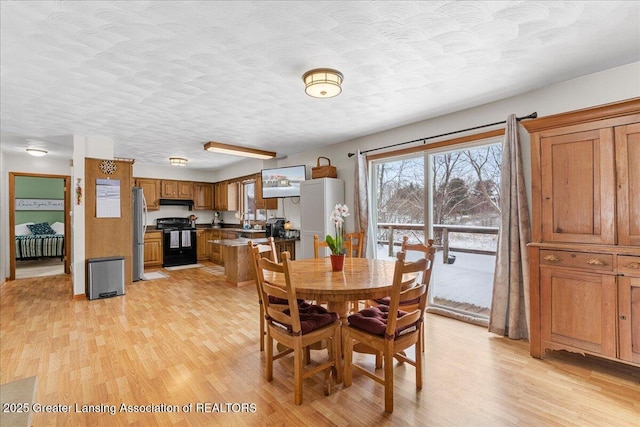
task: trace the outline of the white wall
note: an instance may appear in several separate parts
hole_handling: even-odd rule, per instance
[[[309,176],[318,156],[330,157],[332,165],[337,167],[338,178],[345,179],[345,202],[353,211],[354,201],[354,158],[349,158],[347,153],[380,147],[504,120],[512,113],[522,117],[536,111],[539,117],[581,109],[637,97],[640,97],[640,61],[631,64],[560,83],[502,100],[408,125],[316,150],[290,155],[277,166],[306,164]],[[299,205],[295,203],[295,199],[285,199],[280,203],[279,214],[284,204],[285,214],[295,228],[299,227],[300,221]],[[521,127],[520,132],[523,149],[523,162],[527,175],[526,180],[530,190],[530,150],[528,133]],[[346,223],[346,230],[354,230],[353,216],[349,216]],[[452,138],[463,134],[447,137]],[[481,132],[490,128],[476,131]],[[431,143],[439,141],[435,139]]]
[[[223,170],[210,172],[183,170],[176,168],[134,164],[134,177],[168,177],[175,179],[195,180],[204,182],[224,180],[257,172],[264,167],[284,166],[306,164],[309,177],[318,156],[328,156],[338,172],[338,177],[346,180],[345,201],[352,210],[354,203],[354,159],[347,157],[348,153],[358,149],[365,150],[453,131],[482,124],[505,120],[509,114],[514,113],[520,116],[536,111],[540,117],[633,98],[640,96],[640,61],[631,64],[545,87],[517,96],[378,133],[320,149],[298,153],[279,160],[264,161],[246,160]],[[37,158],[4,153],[0,159],[1,172],[0,195],[2,204],[0,218],[2,229],[0,270],[3,278],[8,275],[8,242],[4,231],[8,229],[8,197],[7,184],[9,171],[60,174],[71,174],[68,161],[59,162],[44,158],[43,163],[36,163]],[[276,216],[286,216],[295,228],[299,228],[300,220],[299,199],[280,199]],[[521,128],[525,168],[530,167],[527,131]],[[187,212],[162,210],[162,216],[181,216],[188,213]],[[353,216],[347,219],[346,230],[354,229]],[[202,215],[197,211],[193,211],[198,217]]]

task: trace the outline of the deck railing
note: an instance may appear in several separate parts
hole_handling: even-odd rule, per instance
[[[468,233],[492,235],[498,235],[499,227],[475,226],[453,225],[434,224],[433,229],[436,236],[436,246],[443,251],[443,262],[447,264],[449,257],[449,251],[478,254],[495,255],[496,251],[469,248],[451,247],[449,241],[449,233]],[[425,232],[425,224],[419,224],[381,223],[377,223],[379,229],[388,229],[388,241],[378,240],[378,244],[388,244],[390,257],[394,257],[394,246],[401,246],[403,240],[399,239],[396,241],[394,234],[398,230],[414,232],[417,231],[421,232]]]

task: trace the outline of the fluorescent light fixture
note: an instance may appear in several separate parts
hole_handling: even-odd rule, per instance
[[[187,160],[186,158],[176,157],[169,157],[170,165],[175,166],[186,166],[187,164]]]
[[[308,71],[302,77],[305,84],[305,91],[307,95],[317,98],[329,98],[334,97],[341,93],[341,85],[344,78],[342,73],[333,69],[321,68]]]
[[[27,148],[26,150],[28,154],[39,157],[44,156],[48,153],[48,151],[38,148]]]
[[[249,157],[261,159],[267,159],[274,158],[277,154],[274,152],[266,151],[262,150],[244,147],[236,146],[212,141],[205,144],[204,147],[205,151],[215,152],[232,155],[239,156]]]

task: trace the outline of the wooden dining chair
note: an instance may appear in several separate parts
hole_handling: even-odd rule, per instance
[[[363,254],[364,230],[360,230],[359,232],[345,233],[344,235],[345,243],[348,242],[350,246],[348,250],[350,255],[354,257],[361,258]],[[350,312],[353,313],[357,312],[360,308],[360,301],[351,301],[350,306]],[[366,301],[365,304],[366,307]]]
[[[393,375],[394,357],[415,367],[416,375],[416,390],[422,389],[423,364],[422,353],[419,349],[422,341],[421,329],[426,301],[426,285],[421,283],[403,291],[402,274],[420,272],[425,273],[429,263],[424,257],[414,262],[404,263],[405,253],[400,251],[396,262],[389,306],[370,307],[348,317],[348,324],[342,326],[344,353],[344,387],[351,386],[354,369],[385,386],[385,412],[393,413],[393,390],[394,386]],[[364,366],[353,362],[354,346],[360,346],[359,352],[368,352],[382,355],[383,373],[382,377]],[[417,298],[419,302],[417,309],[410,311],[399,311],[400,301]],[[403,352],[411,346],[415,346],[415,358],[411,359]]]
[[[365,230],[360,230],[359,232],[345,233],[344,236],[345,242],[349,240],[351,247],[351,256],[359,258],[363,256],[364,231]]]
[[[401,248],[401,251],[407,254],[407,252],[412,251],[420,252],[421,256],[428,260],[428,264],[427,269],[422,273],[421,282],[422,284],[426,285],[426,293],[428,297],[429,287],[436,249],[434,246],[434,240],[429,238],[427,246],[419,243],[415,244],[408,243],[408,236],[404,236]],[[412,300],[404,301],[400,301],[400,308],[404,311],[411,311],[417,308],[419,304],[419,302],[416,298]],[[389,305],[390,297],[376,299],[367,301],[367,306]],[[422,330],[421,351],[424,353],[425,349],[424,330]]]
[[[342,376],[340,320],[337,313],[329,312],[323,307],[315,305],[298,306],[294,285],[291,280],[290,274],[291,264],[289,252],[282,252],[280,264],[264,258],[257,258],[257,280],[264,304],[267,327],[266,363],[265,376],[268,382],[273,379],[273,361],[293,351],[294,357],[294,400],[296,405],[300,405],[303,400],[303,380],[320,372],[325,371],[324,390],[325,396],[330,393],[332,377],[338,383],[342,381]],[[314,344],[324,340],[328,343],[329,359],[323,363],[315,364],[309,363],[310,367],[305,369],[305,349]],[[269,283],[264,276],[265,271],[283,274],[286,285],[285,289],[277,285]],[[273,307],[269,301],[271,297],[288,300],[289,306],[287,310],[281,311]],[[285,346],[286,350],[275,355],[273,353],[273,339]]]
[[[320,258],[320,248],[329,248],[328,243],[324,240],[320,240],[319,235],[314,235],[314,258]],[[353,253],[351,240],[344,239],[343,242],[346,255],[350,257]]]
[[[265,257],[276,262],[278,261],[277,253],[273,237],[269,237],[267,243],[255,244],[251,240],[248,242],[251,267],[255,277],[256,275],[257,259]],[[256,279],[256,285],[259,303],[260,343],[260,351],[264,351],[264,338],[266,335],[266,330],[264,316],[264,305],[261,297],[261,293]],[[273,303],[275,309],[277,305],[282,311],[288,308],[288,301],[281,301],[278,305],[275,300]]]

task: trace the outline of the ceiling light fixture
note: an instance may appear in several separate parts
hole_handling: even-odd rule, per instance
[[[186,166],[187,164],[187,160],[186,158],[176,157],[169,157],[170,165],[175,166]]]
[[[276,153],[274,152],[244,147],[237,146],[216,142],[211,141],[204,145],[204,149],[211,152],[215,152],[232,155],[239,156],[249,157],[261,159],[270,159],[275,157]]]
[[[28,154],[39,157],[44,156],[48,153],[48,151],[38,148],[27,148],[26,150]]]
[[[342,73],[334,69],[322,68],[307,71],[302,77],[305,84],[305,91],[307,95],[317,98],[330,98],[336,96],[342,92],[341,84],[342,84],[344,78]]]

